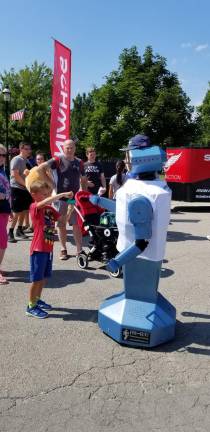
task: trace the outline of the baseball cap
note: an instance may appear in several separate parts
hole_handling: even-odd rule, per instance
[[[129,141],[128,147],[120,149],[123,151],[135,149],[141,149],[149,147],[151,147],[151,145],[149,137],[145,135],[139,134],[131,138]]]

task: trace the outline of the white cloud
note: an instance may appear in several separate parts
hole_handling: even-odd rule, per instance
[[[202,44],[198,45],[195,47],[195,51],[199,52],[204,50],[208,48],[208,44],[206,43],[207,44]]]
[[[192,43],[188,42],[184,42],[181,44],[181,48],[192,48],[193,44],[192,46]]]
[[[200,44],[193,43],[189,42],[184,42],[181,44],[181,48],[191,48],[195,50],[196,52],[200,52],[207,49],[209,47],[208,43]]]

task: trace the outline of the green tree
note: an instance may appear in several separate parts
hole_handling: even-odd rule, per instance
[[[90,115],[93,110],[93,99],[91,93],[87,95],[84,92],[82,95],[78,94],[75,99],[73,99],[74,108],[71,114],[71,137],[77,137],[79,140],[77,147],[77,152],[81,153],[84,151],[86,134],[88,127]]]
[[[209,146],[210,144],[210,89],[208,89],[203,101],[202,105],[198,108],[198,115],[197,124],[200,129],[200,136],[201,138],[199,143],[201,143],[204,145]],[[210,87],[210,83],[209,81],[209,85]]]
[[[12,69],[8,72],[0,73],[0,83],[1,87],[9,86],[11,93],[10,114],[20,109],[25,108],[25,116],[23,121],[9,122],[9,144],[15,146],[20,140],[24,139],[29,141],[33,144],[34,148],[40,148],[48,152],[49,152],[49,133],[50,115],[51,93],[52,71],[44,64],[39,64],[35,61],[31,67],[26,67],[18,72]],[[0,138],[2,143],[4,141],[5,131],[5,114],[4,110],[5,108],[2,95],[1,94],[0,105]]]
[[[162,144],[170,137],[170,141],[177,145],[182,145],[192,141],[195,134],[195,125],[192,119],[193,108],[189,104],[189,99],[183,91],[176,75],[167,70],[165,58],[158,55],[154,55],[151,47],[147,47],[142,57],[139,55],[136,46],[129,49],[124,49],[119,58],[119,68],[111,72],[106,78],[106,82],[99,88],[92,91],[90,95],[92,97],[91,108],[85,111],[86,124],[85,135],[82,136],[83,145],[95,145],[99,155],[108,157],[118,155],[119,148],[127,144],[129,138],[135,134],[143,132],[149,135],[153,143]],[[73,112],[80,110],[79,106],[75,106]]]

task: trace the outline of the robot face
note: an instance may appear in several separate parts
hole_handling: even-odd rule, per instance
[[[148,148],[142,149],[134,149],[126,151],[126,167],[128,167],[130,172],[131,171],[135,174],[147,172],[159,171],[162,169],[163,159],[163,154],[161,153],[165,153],[157,146],[153,146]]]

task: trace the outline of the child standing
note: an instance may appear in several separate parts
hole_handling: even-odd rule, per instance
[[[59,219],[60,215],[50,204],[55,201],[61,198],[72,198],[74,193],[70,192],[61,193],[54,196],[51,196],[52,191],[49,185],[44,182],[38,181],[33,183],[30,189],[31,194],[34,201],[30,207],[30,215],[34,230],[34,233],[30,249],[30,279],[31,283],[29,295],[29,302],[26,311],[26,315],[42,319],[47,317],[48,315],[47,311],[51,310],[52,306],[41,300],[41,294],[47,278],[51,277],[52,272],[53,248],[55,229],[55,222]]]

